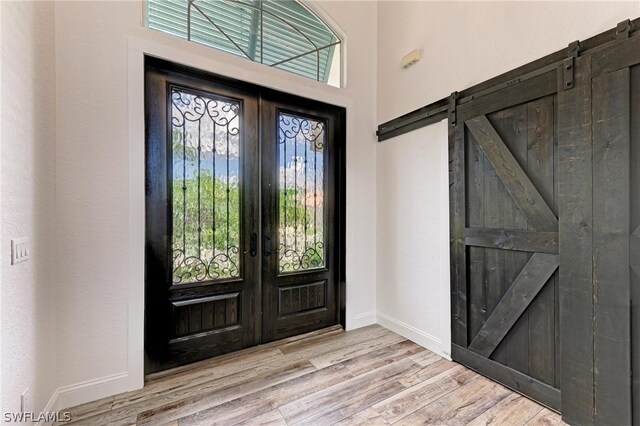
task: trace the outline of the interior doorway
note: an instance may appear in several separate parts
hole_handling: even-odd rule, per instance
[[[344,282],[343,278],[344,252],[344,109],[215,76],[156,59],[145,58],[146,178],[145,373],[151,373],[228,352],[344,322]]]

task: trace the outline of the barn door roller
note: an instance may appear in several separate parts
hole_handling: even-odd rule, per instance
[[[616,39],[620,40],[629,38],[629,34],[634,28],[633,23],[628,19],[626,20],[621,22],[617,24],[616,31],[615,36],[616,34]]]

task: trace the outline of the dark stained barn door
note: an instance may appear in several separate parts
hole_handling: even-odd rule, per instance
[[[640,188],[640,65],[636,64],[630,70],[631,92],[630,115],[631,119],[630,134],[630,159],[631,163],[630,186],[631,219],[630,224],[630,251],[629,256],[631,283],[631,337],[632,349],[631,354],[632,362],[631,369],[633,373],[632,377],[633,417],[635,426],[640,426]],[[636,59],[640,62],[640,58]]]
[[[638,303],[640,299],[640,288],[638,240],[640,231],[640,33],[630,34],[634,26],[627,21],[619,24],[615,32],[615,38],[599,49],[575,59],[575,89],[559,93],[559,104],[560,188],[561,237],[560,242],[562,270],[561,277],[561,324],[563,332],[563,416],[569,424],[640,425],[640,364]]]
[[[564,421],[578,425],[640,425],[640,195],[640,34],[628,20],[613,30],[581,43],[572,43],[565,53],[536,62],[540,67],[529,66],[526,73],[462,97],[452,95],[449,112],[452,326],[452,358],[562,413]]]
[[[631,324],[632,362],[631,369],[633,373],[632,379],[633,417],[635,426],[640,426],[640,64],[640,58],[636,57],[636,65],[630,67],[630,86],[631,90],[630,109],[630,172],[630,202],[631,206],[630,229],[630,253],[629,253],[631,285]]]
[[[452,194],[459,197],[460,211],[452,218],[459,250],[451,261],[462,262],[458,283],[467,291],[464,300],[458,292],[457,309],[463,310],[466,321],[459,314],[454,332],[454,358],[553,407],[559,408],[558,281],[557,148],[555,125],[556,95],[550,94],[481,114],[476,113],[473,102],[469,102],[460,114],[462,119],[452,133],[455,183],[463,183],[464,193]],[[464,116],[463,111],[470,111],[473,116]],[[464,223],[457,220],[466,217]]]

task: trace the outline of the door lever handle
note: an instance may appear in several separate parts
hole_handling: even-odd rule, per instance
[[[250,236],[250,246],[249,253],[251,257],[255,257],[257,254],[257,235],[254,231]]]
[[[269,256],[272,254],[271,241],[271,237],[270,237],[267,235],[264,236],[263,247],[263,252],[265,256]]]

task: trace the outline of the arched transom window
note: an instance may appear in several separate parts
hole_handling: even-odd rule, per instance
[[[326,24],[304,5],[294,0],[146,0],[146,24],[148,28],[157,30],[243,57],[251,61],[292,72],[315,80],[340,87],[340,39]]]

